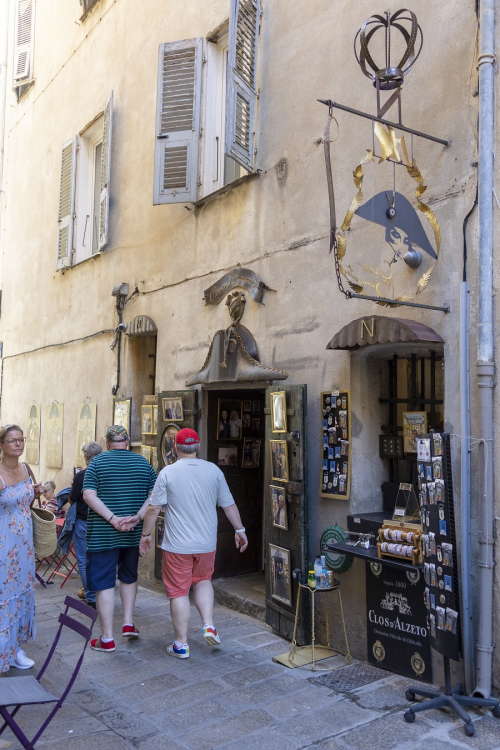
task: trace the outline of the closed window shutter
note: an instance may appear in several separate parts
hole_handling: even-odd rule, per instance
[[[111,150],[112,125],[113,105],[113,93],[112,91],[104,110],[103,123],[103,137],[101,159],[101,180],[100,203],[99,230],[99,250],[101,250],[107,245],[108,239],[109,197],[109,189]]]
[[[159,50],[156,132],[154,176],[154,204],[193,202],[197,200],[201,96],[202,38],[186,40],[161,44]]]
[[[17,0],[15,7],[15,42],[14,51],[14,83],[16,84],[32,77],[31,65],[34,28],[34,4],[33,0]]]
[[[255,117],[257,93],[257,69],[258,41],[260,21],[260,0],[231,0],[226,96],[226,120],[225,153],[249,171],[253,171],[254,161]]]
[[[60,184],[57,241],[57,251],[56,266],[57,270],[70,267],[72,258],[75,188],[76,142],[76,138],[65,143],[62,151],[61,174]]]

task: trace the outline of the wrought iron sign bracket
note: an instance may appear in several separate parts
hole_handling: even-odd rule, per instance
[[[324,104],[330,108],[328,109],[336,108],[357,116],[392,127],[422,138],[441,144],[447,147],[451,144],[451,139],[443,139],[422,132],[398,123],[346,106],[332,100],[326,100],[318,99],[319,102]]]
[[[388,298],[379,297],[360,294],[347,290],[346,295],[347,298],[355,298],[374,301],[379,303],[396,306],[408,306],[420,308],[440,311],[445,313],[449,313],[451,309],[449,305],[439,306],[434,306],[401,300],[392,300]]]

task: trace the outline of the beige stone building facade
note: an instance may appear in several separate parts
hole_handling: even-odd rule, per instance
[[[379,438],[401,419],[403,411],[425,411],[436,430],[450,433],[459,559],[461,519],[460,285],[463,280],[464,220],[474,203],[477,183],[478,53],[476,3],[421,0],[414,8],[425,39],[421,54],[405,81],[401,107],[404,125],[450,141],[449,147],[405,133],[405,142],[428,188],[423,199],[440,223],[440,251],[436,260],[436,235],[422,211],[420,223],[430,246],[417,270],[406,263],[408,226],[390,241],[379,223],[354,216],[347,237],[343,284],[370,296],[399,297],[434,308],[380,306],[368,299],[346,298],[339,292],[333,253],[329,255],[329,209],[323,145],[327,108],[316,100],[331,99],[363,112],[376,114],[376,91],[357,63],[351,46],[361,23],[384,8],[367,0],[358,3],[286,0],[202,0],[135,3],[131,0],[2,0],[8,11],[2,204],[0,228],[2,302],[0,336],[3,346],[0,420],[28,427],[30,407],[41,405],[40,460],[33,468],[38,478],[56,480],[58,491],[71,483],[82,403],[96,404],[96,437],[100,442],[112,421],[114,398],[130,399],[133,449],[145,444],[162,450],[161,435],[142,437],[141,406],[159,396],[160,428],[176,422],[162,417],[162,394],[181,399],[189,424],[196,424],[202,439],[202,457],[237,456],[238,470],[228,467],[245,523],[252,524],[254,553],[246,569],[230,555],[219,564],[221,576],[272,568],[270,545],[293,553],[284,559],[292,597],[267,590],[272,623],[290,636],[297,591],[292,572],[317,556],[323,531],[336,523],[346,528],[347,516],[382,510],[382,484],[415,480],[407,463],[380,457]],[[251,270],[265,285],[261,304],[247,290],[243,324],[254,336],[262,365],[288,373],[285,380],[263,377],[185,386],[202,368],[216,333],[230,326],[224,294],[219,304],[205,304],[204,291],[237,267]],[[350,391],[350,499],[321,497],[323,446],[321,392]],[[331,130],[333,175],[339,228],[357,190],[352,174],[368,150],[381,150],[370,120],[335,109]],[[351,350],[326,350],[333,336],[354,320],[365,320],[369,337],[376,317],[417,321],[438,335],[432,343],[392,341]],[[353,655],[366,657],[365,562],[355,559],[347,572],[339,574]],[[467,222],[467,279],[470,284],[471,435],[478,437],[476,359],[478,240],[476,209]],[[363,164],[363,198],[399,192],[416,208],[415,181],[402,166],[376,160]],[[273,528],[269,500],[272,478],[269,439],[286,439],[293,490],[287,489],[288,531]],[[476,592],[480,486],[476,443],[472,452],[472,583]],[[287,390],[288,432],[271,434],[269,392]],[[260,461],[247,475],[242,467],[244,436],[260,442]],[[236,411],[243,426],[225,442],[220,440],[221,412]],[[62,451],[61,469],[47,466],[47,448],[59,424]],[[118,331],[117,299],[126,303],[119,313],[127,331]],[[156,575],[152,559],[142,567],[144,578]],[[336,629],[341,625],[333,598],[330,610]],[[125,297],[111,295],[122,284],[129,286]],[[494,680],[500,684],[499,661],[494,655]],[[498,472],[494,448],[487,455]],[[61,425],[50,410],[59,407]],[[232,544],[221,531],[220,545]],[[385,117],[396,120],[395,108]]]

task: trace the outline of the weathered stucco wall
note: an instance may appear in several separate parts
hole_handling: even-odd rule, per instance
[[[315,100],[329,97],[364,111],[375,111],[375,90],[359,70],[351,50],[358,26],[371,14],[384,9],[371,2],[266,0],[261,31],[256,163],[260,176],[193,211],[181,205],[152,206],[158,44],[207,34],[229,16],[229,0],[148,1],[146,8],[130,0],[102,0],[81,24],[79,0],[37,0],[35,58],[36,82],[20,102],[9,96],[6,149],[6,207],[2,230],[3,298],[0,332],[4,345],[2,422],[25,421],[29,403],[65,403],[64,469],[36,469],[42,479],[55,478],[59,488],[68,484],[72,474],[77,404],[87,396],[97,403],[98,439],[102,439],[111,418],[117,354],[110,351],[111,332],[63,346],[47,347],[117,326],[111,290],[121,280],[140,290],[124,310],[125,323],[142,313],[151,316],[158,326],[156,390],[183,388],[185,380],[202,366],[213,333],[229,323],[225,306],[203,307],[203,290],[238,263],[254,269],[275,292],[266,292],[264,307],[249,300],[243,321],[257,339],[263,363],[289,371],[289,383],[308,384],[308,471],[311,555],[315,553],[325,526],[345,522],[347,512],[380,508],[381,463],[373,437],[379,429],[378,370],[370,382],[370,360],[351,362],[349,353],[325,351],[326,342],[350,319],[382,312],[371,301],[345,300],[338,291],[332,256],[328,255],[328,209],[322,139],[326,108]],[[440,223],[442,239],[440,260],[420,300],[426,304],[449,303],[451,314],[407,308],[383,309],[382,314],[418,319],[435,329],[445,340],[446,430],[460,434],[458,347],[459,285],[462,278],[462,222],[474,199],[476,178],[476,91],[474,2],[420,0],[415,10],[424,33],[424,49],[403,90],[403,118],[411,126],[452,140],[449,149],[415,138],[415,155],[428,188],[426,196]],[[61,146],[101,111],[112,89],[114,96],[109,245],[104,253],[65,272],[54,272]],[[354,476],[350,503],[318,499],[320,463],[319,392],[335,385],[353,388]],[[351,172],[372,142],[370,122],[336,112],[341,131],[332,148],[338,217],[343,216],[355,192]],[[359,562],[343,578],[353,653],[364,656],[364,576]],[[347,245],[351,260],[370,263],[371,241],[356,219]],[[469,224],[469,275],[474,299],[476,255],[475,218]],[[387,187],[375,165],[366,167],[365,194]],[[459,498],[459,443],[454,439],[455,494]],[[403,174],[400,187],[410,199],[416,185]],[[121,395],[128,395],[130,370],[124,363]],[[362,386],[369,380],[376,400]],[[415,292],[417,271],[407,292]],[[45,424],[42,420],[42,452],[44,456]],[[471,362],[476,358],[472,335]]]

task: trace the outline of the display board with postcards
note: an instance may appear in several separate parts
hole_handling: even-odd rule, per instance
[[[422,541],[425,588],[424,595],[428,615],[431,644],[441,655],[458,661],[460,644],[459,599],[459,589],[455,531],[450,447],[450,436],[446,434],[431,433],[417,438],[417,455],[420,510],[423,530]]]
[[[320,496],[325,497],[348,500],[350,493],[351,463],[351,425],[350,390],[333,390],[321,393],[321,426],[322,458],[320,488]]]

